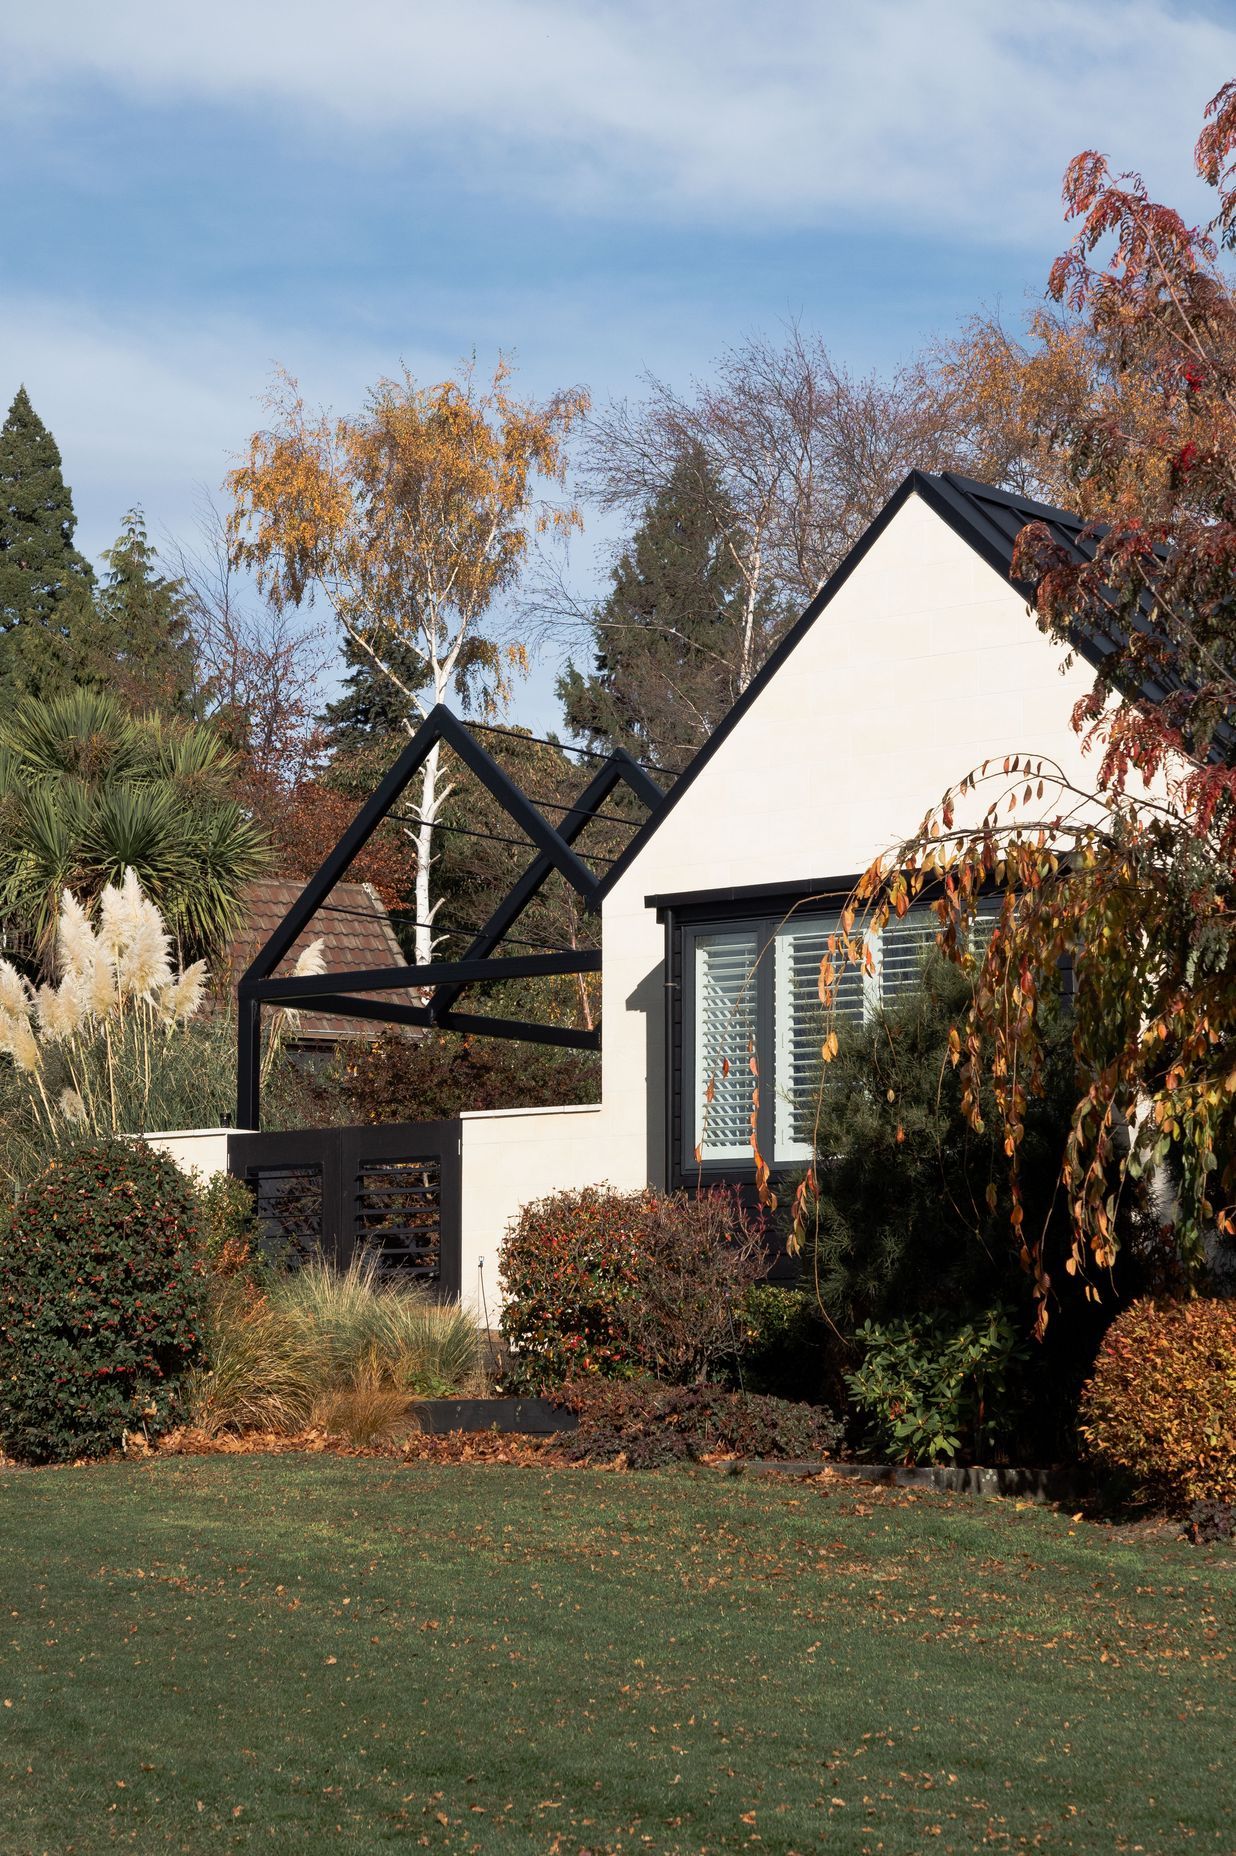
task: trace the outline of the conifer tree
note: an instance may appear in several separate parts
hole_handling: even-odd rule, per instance
[[[189,629],[189,597],[182,581],[161,575],[156,554],[149,541],[142,510],[136,507],[125,516],[119,536],[103,557],[107,571],[96,597],[97,625],[90,662],[83,663],[80,681],[108,682],[132,710],[187,715],[194,712],[197,683],[196,651]]]
[[[681,768],[704,742],[738,695],[743,618],[741,578],[716,520],[717,494],[701,495],[700,486],[710,469],[698,446],[682,457],[660,492],[648,503],[641,523],[613,569],[611,592],[589,621],[595,645],[595,671],[586,676],[571,662],[557,684],[569,728],[601,746],[620,746],[671,769]]]
[[[349,634],[344,641],[344,660],[348,667],[339,699],[328,705],[322,717],[332,759],[399,737],[401,746],[420,720],[414,699],[404,692],[420,690],[427,681],[427,669],[413,642],[403,637],[374,637],[371,652]]]
[[[19,388],[0,432],[0,695],[53,694],[73,681],[70,665],[76,642],[72,634],[92,628],[91,592],[95,577],[89,563],[73,544],[76,521],[71,494],[63,479],[61,455],[52,435],[38,417],[23,386]]]

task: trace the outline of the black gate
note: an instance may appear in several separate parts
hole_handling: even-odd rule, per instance
[[[266,1247],[294,1264],[317,1254],[344,1268],[359,1254],[375,1256],[380,1273],[415,1279],[445,1299],[458,1300],[461,1283],[461,1124],[456,1121],[267,1133],[236,1133],[228,1141],[228,1170],[251,1188]]]

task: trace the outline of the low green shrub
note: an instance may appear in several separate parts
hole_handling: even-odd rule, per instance
[[[1027,1350],[1005,1311],[996,1309],[981,1319],[954,1326],[923,1319],[879,1325],[867,1322],[854,1337],[863,1354],[860,1364],[846,1376],[855,1412],[865,1427],[868,1445],[883,1458],[909,1464],[953,1459],[962,1454],[981,1459],[997,1447],[1008,1430],[1011,1381]]]
[[[1213,1501],[1196,1501],[1191,1506],[1185,1535],[1196,1544],[1212,1544],[1236,1541],[1236,1504]]]
[[[579,1416],[579,1429],[562,1435],[560,1446],[568,1460],[596,1462],[623,1458],[628,1468],[641,1469],[708,1457],[731,1457],[751,1459],[818,1460],[836,1453],[841,1429],[831,1412],[815,1407],[708,1385],[670,1386],[644,1376],[626,1381],[593,1379],[569,1384],[556,1396]]]
[[[1236,1503],[1236,1300],[1199,1298],[1185,1301],[1143,1300],[1134,1303],[1111,1324],[1100,1346],[1093,1374],[1082,1391],[1079,1434],[1090,1456],[1103,1470],[1127,1478],[1139,1493],[1183,1513],[1196,1502]]]
[[[506,1298],[499,1326],[510,1355],[503,1382],[512,1393],[537,1393],[582,1375],[631,1373],[638,1366],[622,1317],[622,1302],[636,1291],[645,1199],[643,1192],[621,1193],[599,1186],[556,1194],[526,1205],[509,1228],[500,1255],[499,1274]]]
[[[832,1401],[839,1389],[838,1339],[824,1319],[813,1294],[805,1287],[760,1283],[747,1290],[739,1312],[741,1339],[740,1369],[742,1387],[755,1393],[816,1403]]]
[[[183,1377],[200,1355],[205,1306],[205,1269],[200,1257],[196,1190],[171,1159],[138,1142],[115,1140],[75,1150],[63,1164],[51,1166],[18,1201],[0,1252],[0,1440],[8,1454],[21,1461],[44,1463],[98,1456],[120,1447],[128,1431],[154,1436],[181,1415]]]

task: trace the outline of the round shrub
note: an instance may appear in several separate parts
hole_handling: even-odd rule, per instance
[[[644,1220],[644,1195],[592,1187],[556,1194],[527,1205],[510,1226],[501,1252],[500,1279],[507,1297],[499,1325],[511,1356],[503,1381],[511,1392],[535,1393],[574,1377],[634,1370],[635,1360],[620,1307],[637,1284],[640,1243]]]
[[[126,1431],[158,1432],[179,1414],[181,1374],[199,1357],[206,1269],[197,1254],[196,1190],[171,1159],[139,1143],[117,1140],[79,1150],[37,1179],[17,1204],[0,1253],[0,1441],[8,1455],[30,1463],[47,1463],[103,1454],[121,1445]]]
[[[1148,1299],[1135,1302],[1110,1325],[1099,1350],[1093,1375],[1082,1391],[1079,1432],[1096,1463],[1130,1478],[1140,1492],[1182,1511],[1195,1502],[1236,1502],[1236,1300],[1157,1301]]]

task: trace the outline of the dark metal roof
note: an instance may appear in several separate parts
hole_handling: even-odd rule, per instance
[[[1043,521],[1055,539],[1078,560],[1093,559],[1096,539],[1080,516],[953,473],[911,471],[820,590],[604,878],[599,893],[605,895],[641,853],[648,841],[774,677],[911,495],[917,495],[1029,602],[1034,590],[1029,583],[1011,578],[1014,545],[1018,534],[1029,522]],[[1074,648],[1098,669],[1117,647],[1114,639],[1076,629],[1069,639]],[[1148,702],[1158,702],[1166,693],[1163,686],[1147,678],[1138,693]]]

